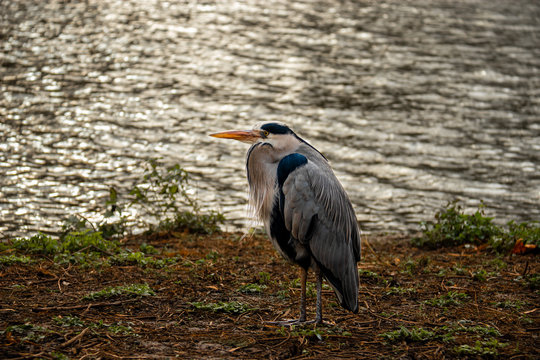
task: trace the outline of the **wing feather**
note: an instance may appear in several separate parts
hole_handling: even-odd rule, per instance
[[[357,311],[358,276],[356,263],[360,258],[360,236],[355,214],[349,199],[341,185],[330,168],[326,163],[317,163],[309,160],[306,164],[295,169],[290,173],[280,189],[282,193],[280,206],[283,212],[285,225],[294,239],[308,248],[312,256],[335,291],[342,305],[352,311]]]

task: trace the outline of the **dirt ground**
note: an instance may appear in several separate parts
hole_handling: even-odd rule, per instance
[[[44,257],[33,257],[34,263],[0,266],[0,358],[35,358],[112,359],[163,358],[222,359],[226,358],[305,359],[337,358],[397,359],[492,358],[539,359],[538,335],[540,330],[538,284],[533,282],[540,267],[536,254],[497,257],[485,249],[459,247],[436,251],[426,251],[411,247],[406,236],[369,236],[363,245],[363,259],[360,265],[359,313],[352,314],[339,307],[330,288],[324,287],[323,304],[324,325],[288,328],[272,325],[269,320],[297,318],[299,299],[298,271],[279,257],[263,235],[246,237],[238,233],[225,233],[212,236],[181,234],[124,239],[125,246],[137,250],[143,242],[152,245],[158,252],[147,259],[175,259],[163,267],[145,263],[101,265],[59,265]],[[108,297],[87,297],[91,293],[113,286],[147,283],[152,292],[137,295],[119,294]],[[311,284],[308,288],[308,317],[314,317],[315,293]]]

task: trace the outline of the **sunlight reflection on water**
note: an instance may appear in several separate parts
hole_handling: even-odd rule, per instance
[[[170,164],[178,162],[191,173],[193,190],[204,208],[222,210],[229,219],[229,229],[249,225],[244,160],[247,145],[221,142],[206,135],[214,131],[248,128],[260,121],[284,121],[327,156],[352,199],[363,229],[376,232],[417,230],[419,221],[429,219],[445,203],[459,197],[471,209],[483,199],[490,214],[502,220],[540,220],[540,155],[539,89],[540,51],[535,40],[540,26],[533,16],[540,11],[538,3],[497,1],[474,4],[442,4],[425,0],[410,4],[399,1],[303,2],[248,0],[205,5],[190,1],[73,1],[69,3],[22,0],[6,5],[1,19],[6,41],[1,45],[0,162],[0,234],[7,237],[41,230],[57,231],[68,214],[101,211],[110,186],[125,192],[141,179],[145,158],[162,157]]]

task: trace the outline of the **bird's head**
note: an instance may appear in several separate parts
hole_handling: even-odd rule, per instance
[[[252,130],[228,131],[211,134],[209,135],[218,138],[232,139],[251,144],[259,143],[271,145],[274,150],[279,151],[292,151],[300,145],[301,141],[299,137],[285,124],[274,122],[266,122],[255,125]]]

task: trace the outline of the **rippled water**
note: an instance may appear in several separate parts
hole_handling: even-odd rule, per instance
[[[193,186],[203,206],[224,211],[230,220],[228,228],[246,225],[245,144],[224,142],[207,136],[208,132],[248,128],[258,121],[273,120],[287,122],[296,132],[323,152],[330,160],[353,201],[363,229],[375,232],[417,230],[419,221],[428,219],[448,201],[458,198],[472,208],[483,198],[491,214],[501,220],[540,220],[540,3],[531,1],[292,1],[288,0],[186,1],[112,0],[64,1],[2,1],[0,8],[0,236],[26,235],[37,230],[57,231],[66,215],[100,210],[110,185],[126,190],[141,179],[143,159],[162,156],[168,163],[178,162],[193,173]]]

